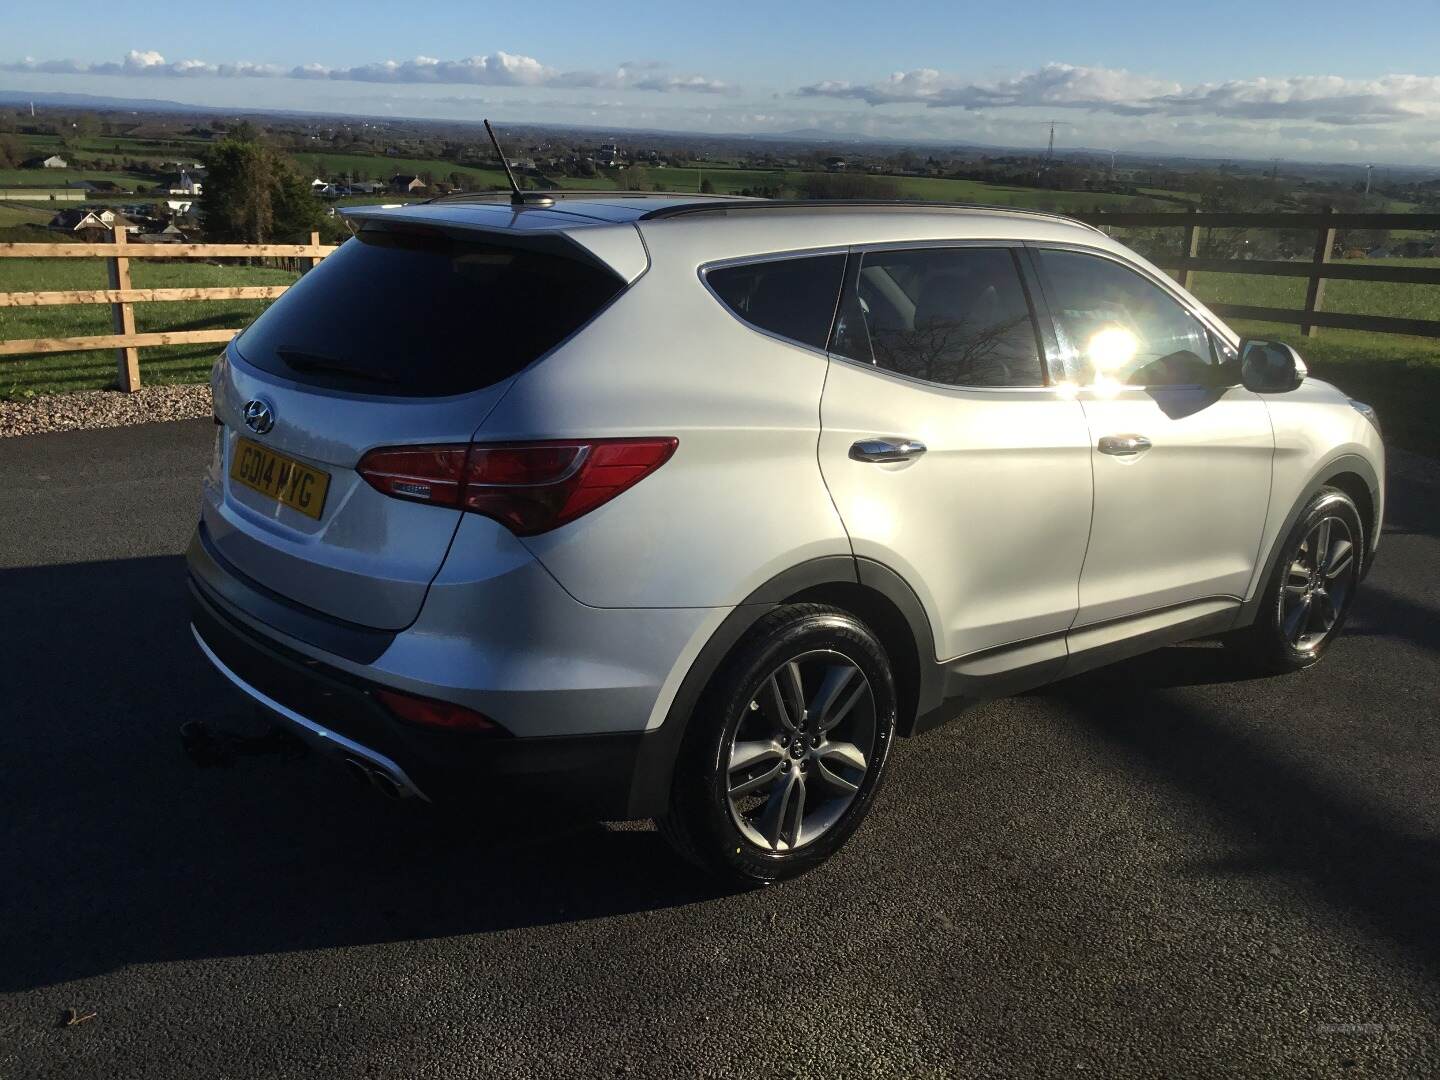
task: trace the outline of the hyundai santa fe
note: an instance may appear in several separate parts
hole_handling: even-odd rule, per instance
[[[993,208],[533,194],[347,211],[352,236],[228,345],[213,370],[216,440],[188,560],[195,640],[226,679],[364,780],[393,796],[456,804],[482,799],[563,801],[608,818],[655,818],[682,853],[714,872],[754,883],[788,878],[827,859],[854,833],[879,791],[894,739],[923,733],[973,702],[1022,690],[1173,642],[1214,636],[1251,669],[1280,673],[1314,665],[1337,636],[1381,536],[1384,452],[1374,411],[1313,377],[1287,344],[1241,339],[1165,274],[1097,229],[1047,214]]]

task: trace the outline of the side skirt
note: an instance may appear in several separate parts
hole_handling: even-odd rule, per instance
[[[1019,693],[1175,643],[1227,632],[1234,627],[1243,605],[1232,597],[1217,597],[1095,624],[1048,637],[1000,647],[938,665],[945,686],[943,702],[916,718],[912,733],[917,734],[955,719],[970,705]]]

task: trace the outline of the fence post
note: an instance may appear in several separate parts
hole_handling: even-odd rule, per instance
[[[128,393],[138,390],[141,384],[138,362],[138,348],[133,345],[117,348],[118,383],[121,390]],[[127,290],[131,288],[128,259],[118,254],[107,259],[109,287],[114,290]],[[132,303],[127,302],[111,304],[113,330],[115,334],[135,335],[135,323]],[[117,222],[112,228],[112,241],[118,252],[124,251],[127,241],[127,229]]]
[[[1326,279],[1318,275],[1322,267],[1329,262],[1335,241],[1336,231],[1334,227],[1322,225],[1317,233],[1317,242],[1312,262],[1312,271],[1308,280],[1304,312],[1308,315],[1322,310]],[[1312,337],[1317,335],[1319,328],[1307,322],[1301,325],[1302,336]],[[1326,205],[1321,212],[1327,215],[1333,213],[1333,208]]]
[[[316,261],[313,256],[302,257],[298,262],[299,268],[302,275],[310,270],[314,267]],[[320,235],[318,231],[311,231],[309,242],[312,247],[318,247],[320,240]]]
[[[1183,239],[1183,251],[1187,264],[1181,267],[1178,278],[1178,284],[1183,288],[1189,290],[1191,283],[1191,271],[1188,261],[1197,258],[1200,235],[1198,228],[1193,219],[1196,211],[1192,208],[1188,213],[1192,219],[1186,223]]]

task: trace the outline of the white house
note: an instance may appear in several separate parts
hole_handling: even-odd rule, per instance
[[[198,196],[202,194],[202,182],[195,178],[187,171],[183,171],[176,177],[169,177],[164,182],[165,188],[168,194]]]

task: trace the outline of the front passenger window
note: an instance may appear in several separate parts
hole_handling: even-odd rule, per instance
[[[1043,250],[1038,253],[1045,276],[1045,290],[1055,321],[1068,379],[1083,385],[1106,381],[1137,386],[1216,385],[1225,380],[1204,327],[1163,288],[1112,260],[1073,251]]]

